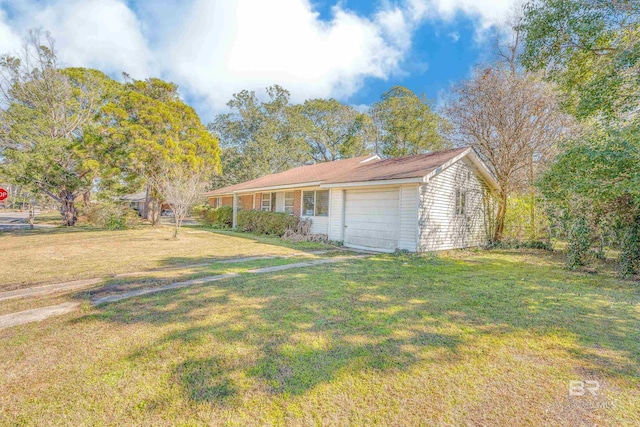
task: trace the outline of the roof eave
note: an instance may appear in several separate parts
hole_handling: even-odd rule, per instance
[[[442,164],[433,170],[423,177],[423,182],[426,183],[447,168],[463,158],[469,154],[472,150],[471,148],[467,148],[467,149],[463,151],[457,155],[446,162]]]
[[[316,181],[312,182],[300,183],[283,185],[263,187],[255,187],[243,189],[234,190],[225,192],[216,192],[219,190],[215,190],[210,192],[204,193],[205,196],[213,196],[217,197],[238,194],[271,191],[283,190],[299,188],[312,187],[316,187],[321,185],[322,181]]]
[[[488,169],[486,165],[480,158],[474,149],[471,149],[471,154],[470,152],[469,158],[475,166],[479,169],[480,173],[487,184],[490,188],[492,192],[496,192],[500,189],[500,185],[497,181],[492,172]]]
[[[383,180],[359,181],[353,182],[333,183],[321,184],[320,187],[323,188],[342,188],[357,187],[380,186],[389,185],[410,184],[412,183],[419,184],[423,182],[423,177],[413,177],[415,178],[392,179]]]
[[[499,190],[500,186],[491,172],[480,158],[472,147],[469,147],[458,155],[446,162],[434,170],[424,177],[424,181],[425,183],[453,164],[466,157],[471,161],[478,170],[487,184],[490,188],[492,192]]]

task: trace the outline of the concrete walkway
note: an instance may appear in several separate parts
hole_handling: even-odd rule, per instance
[[[296,253],[289,255],[269,255],[223,259],[204,263],[164,267],[142,271],[118,274],[108,277],[84,279],[52,284],[48,284],[10,291],[0,292],[0,302],[13,299],[46,295],[71,291],[84,288],[98,284],[110,278],[122,278],[142,276],[155,272],[177,270],[211,266],[215,264],[224,264],[248,262],[258,260],[266,260],[279,258],[284,259],[300,256],[312,256],[326,254],[328,250]]]
[[[139,289],[115,295],[108,296],[91,300],[91,303],[95,306],[127,299],[139,296],[192,286],[205,284],[230,278],[239,276],[246,273],[253,274],[262,274],[318,265],[336,263],[344,261],[364,258],[368,255],[355,255],[342,257],[326,258],[305,262],[296,263],[255,269],[242,273],[233,273],[211,276],[173,283],[161,286]],[[66,302],[58,305],[39,308],[0,316],[0,329],[43,320],[53,316],[57,316],[71,312],[75,310],[80,306],[81,302]]]
[[[69,291],[86,287],[101,283],[105,279],[101,278],[95,278],[93,279],[88,279],[72,281],[54,284],[44,285],[0,293],[0,302],[7,300],[34,296],[38,296],[50,294],[58,292]]]
[[[28,310],[1,316],[0,317],[0,329],[2,329],[33,322],[41,321],[53,316],[62,315],[76,310],[80,306],[80,302],[66,302],[55,306],[51,306]]]
[[[135,290],[119,294],[99,298],[91,300],[92,304],[97,305],[123,300],[138,296],[197,285],[204,284],[238,276],[242,274],[262,274],[304,267],[333,263],[350,259],[360,258],[354,255],[349,257],[344,257],[328,258],[312,261],[288,264],[277,266],[267,267],[249,270],[243,273],[232,273],[203,277],[181,282],[177,282],[165,285]]]

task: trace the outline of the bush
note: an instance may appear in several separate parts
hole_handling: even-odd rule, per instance
[[[307,242],[328,243],[328,236],[325,234],[315,234],[311,233],[311,226],[312,224],[311,219],[300,219],[294,227],[287,229],[282,237],[284,239],[293,242]]]
[[[486,248],[491,249],[540,249],[549,251],[553,251],[553,246],[550,241],[540,240],[528,240],[522,241],[515,239],[506,239],[499,242],[493,242]]]
[[[244,231],[275,236],[282,237],[288,229],[294,229],[300,220],[296,217],[286,213],[264,211],[244,210],[237,213],[237,227]]]
[[[620,273],[622,277],[627,277],[636,274],[640,269],[640,224],[637,223],[630,226],[625,229],[622,237],[619,264]]]
[[[87,206],[82,207],[81,215],[85,217],[86,222],[91,225],[100,228],[111,230],[121,230],[133,228],[137,226],[141,223],[141,219],[136,211],[128,207],[121,204],[110,202],[99,202],[92,203]]]
[[[569,244],[567,250],[567,264],[569,268],[573,269],[586,264],[591,253],[591,231],[583,217],[576,218],[571,227],[569,234]]]
[[[218,208],[214,208],[210,206],[199,206],[194,208],[194,214],[200,218],[206,225],[222,228],[232,228],[233,208],[229,206],[223,206]]]

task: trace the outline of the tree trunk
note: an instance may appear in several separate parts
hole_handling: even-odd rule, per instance
[[[537,240],[536,219],[536,198],[534,184],[533,156],[531,155],[529,165],[529,181],[531,201],[530,215],[531,227],[531,240]]]
[[[507,207],[507,196],[506,192],[501,192],[499,201],[498,205],[498,209],[496,217],[496,223],[493,240],[495,242],[500,242],[503,237],[504,228],[504,224]]]
[[[145,202],[143,206],[143,210],[141,213],[142,218],[148,220],[149,220],[150,206],[150,205],[152,201],[150,195],[149,187],[147,184],[146,189],[145,198]]]
[[[153,227],[156,227],[160,225],[160,215],[161,203],[154,199],[151,199],[150,204],[149,204],[151,208],[149,213],[148,215],[148,219],[151,223]]]
[[[75,206],[75,195],[63,189],[60,194],[61,204],[60,210],[62,217],[63,225],[68,226],[72,226],[76,225],[78,212]]]
[[[174,238],[177,238],[178,234],[179,228],[181,225],[181,221],[175,213],[174,211],[174,226],[175,224],[174,233]]]

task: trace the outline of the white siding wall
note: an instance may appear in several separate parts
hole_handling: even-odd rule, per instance
[[[314,217],[302,217],[305,218],[309,218],[312,220],[311,231],[314,234],[328,234],[329,224],[329,217],[324,217],[316,216]]]
[[[398,249],[415,252],[417,250],[418,228],[418,213],[419,187],[415,185],[400,187],[399,199],[400,219]]]
[[[344,241],[344,191],[340,189],[330,189],[329,215],[328,238],[333,241]]]
[[[442,250],[482,245],[487,241],[485,211],[483,200],[484,188],[482,183],[471,167],[464,159],[455,163],[434,177],[427,183],[420,187],[420,198],[419,221],[420,228],[419,239],[419,250],[424,251]],[[456,205],[456,189],[466,191],[466,215],[457,215],[455,211]]]

